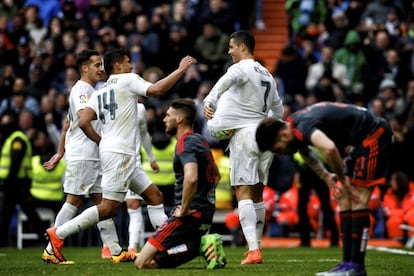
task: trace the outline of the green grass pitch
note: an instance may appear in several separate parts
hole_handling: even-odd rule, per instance
[[[263,264],[255,265],[239,265],[245,250],[245,247],[225,247],[226,258],[228,262],[225,268],[209,271],[204,268],[204,260],[200,257],[176,269],[164,269],[137,271],[132,263],[113,264],[108,260],[100,259],[100,247],[70,247],[64,248],[63,253],[67,259],[75,261],[75,265],[56,265],[44,263],[41,259],[42,247],[28,247],[21,250],[13,248],[0,248],[0,275],[57,275],[61,276],[68,275],[91,275],[95,276],[112,275],[161,275],[172,276],[195,275],[212,275],[229,276],[254,275],[258,276],[277,275],[313,275],[317,272],[330,269],[341,260],[341,248],[263,248]],[[367,251],[366,261],[367,275],[399,275],[403,276],[414,275],[414,250],[396,250],[396,253],[380,250],[371,249]]]

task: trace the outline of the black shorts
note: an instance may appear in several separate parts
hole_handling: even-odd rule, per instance
[[[346,173],[351,179],[351,183],[356,186],[367,187],[385,183],[389,175],[389,171],[392,146],[392,131],[387,122],[382,121],[382,125],[379,127],[362,141],[361,145],[352,148],[346,162]]]
[[[158,249],[158,251],[154,258],[154,260],[160,268],[175,268],[194,259],[199,255],[201,236],[205,234],[207,230],[200,230],[206,228],[202,225],[199,214],[182,218],[171,217],[154,232],[148,241],[149,243]]]

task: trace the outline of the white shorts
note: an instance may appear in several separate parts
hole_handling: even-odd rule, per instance
[[[135,167],[135,168],[130,179],[130,185],[129,189],[130,189],[133,194],[134,192],[137,196],[138,195],[142,194],[152,183],[152,182],[148,177],[142,167]]]
[[[133,189],[137,189],[140,191],[142,190],[141,194],[149,185],[153,183],[152,182],[148,177],[142,167],[140,162],[136,162],[136,167],[132,175],[131,179],[130,188],[127,192],[127,194],[125,198],[125,200],[130,199],[134,199],[143,200],[143,199],[140,195],[140,193],[137,193],[131,190],[131,186],[133,186]]]
[[[102,177],[102,197],[106,199],[115,200],[121,202],[123,202],[131,180],[131,177],[133,173],[135,168],[135,164],[136,160],[135,155],[130,155],[112,152],[104,152],[100,153],[101,163],[103,172]]]
[[[67,162],[66,166],[65,175],[65,179],[63,187],[66,194],[70,194],[80,196],[85,196],[91,194],[102,193],[101,182],[102,175],[101,174],[101,167],[99,161],[84,161],[80,160],[78,161],[73,161]]]
[[[254,185],[260,182],[265,185],[267,184],[269,169],[272,161],[273,155],[272,153],[268,151],[263,153],[259,151],[255,138],[256,126],[250,126],[244,128],[238,129],[235,131],[229,142],[230,159],[230,180],[232,186],[249,185]]]
[[[137,194],[129,189],[128,189],[127,193],[125,197],[125,200],[135,199],[142,200],[144,199],[138,194]]]

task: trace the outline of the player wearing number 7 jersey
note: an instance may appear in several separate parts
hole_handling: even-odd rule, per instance
[[[254,53],[255,41],[253,35],[246,31],[237,31],[230,36],[228,52],[234,63],[214,86],[204,101],[204,114],[208,120],[207,126],[211,134],[228,129],[235,129],[229,143],[231,172],[230,173],[231,184],[236,192],[240,221],[249,249],[247,257],[243,260],[241,264],[253,264],[262,262],[260,243],[264,225],[265,213],[264,205],[262,196],[263,188],[267,181],[268,172],[273,155],[269,152],[260,153],[255,140],[256,127],[262,119],[268,116],[270,111],[271,116],[281,119],[283,114],[283,106],[277,90],[276,83],[269,71],[258,62],[254,60]]]
[[[90,227],[102,220],[116,216],[120,209],[126,193],[129,187],[134,193],[141,194],[151,205],[156,205],[162,202],[162,195],[157,188],[149,183],[137,183],[136,156],[137,114],[137,99],[139,95],[156,97],[162,95],[175,84],[191,65],[197,61],[188,55],[182,59],[177,69],[164,78],[154,83],[147,82],[132,72],[131,60],[126,50],[116,49],[104,54],[104,68],[109,77],[105,85],[92,95],[79,119],[79,126],[89,138],[99,144],[99,153],[102,169],[102,200],[100,204],[89,208],[71,220],[57,227],[47,229],[47,233],[55,255],[60,260],[64,260],[61,250],[62,250],[65,238]],[[102,127],[102,133],[98,135],[92,126],[91,122],[96,119],[100,120]],[[165,216],[163,207],[159,214]],[[124,254],[122,251],[118,259],[122,259]],[[123,261],[117,259],[112,256],[114,262]],[[165,218],[161,218],[159,224],[163,222]]]

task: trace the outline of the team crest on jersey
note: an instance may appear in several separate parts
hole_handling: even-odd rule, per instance
[[[81,103],[83,104],[87,102],[88,98],[86,94],[81,94],[79,97],[80,104]]]

